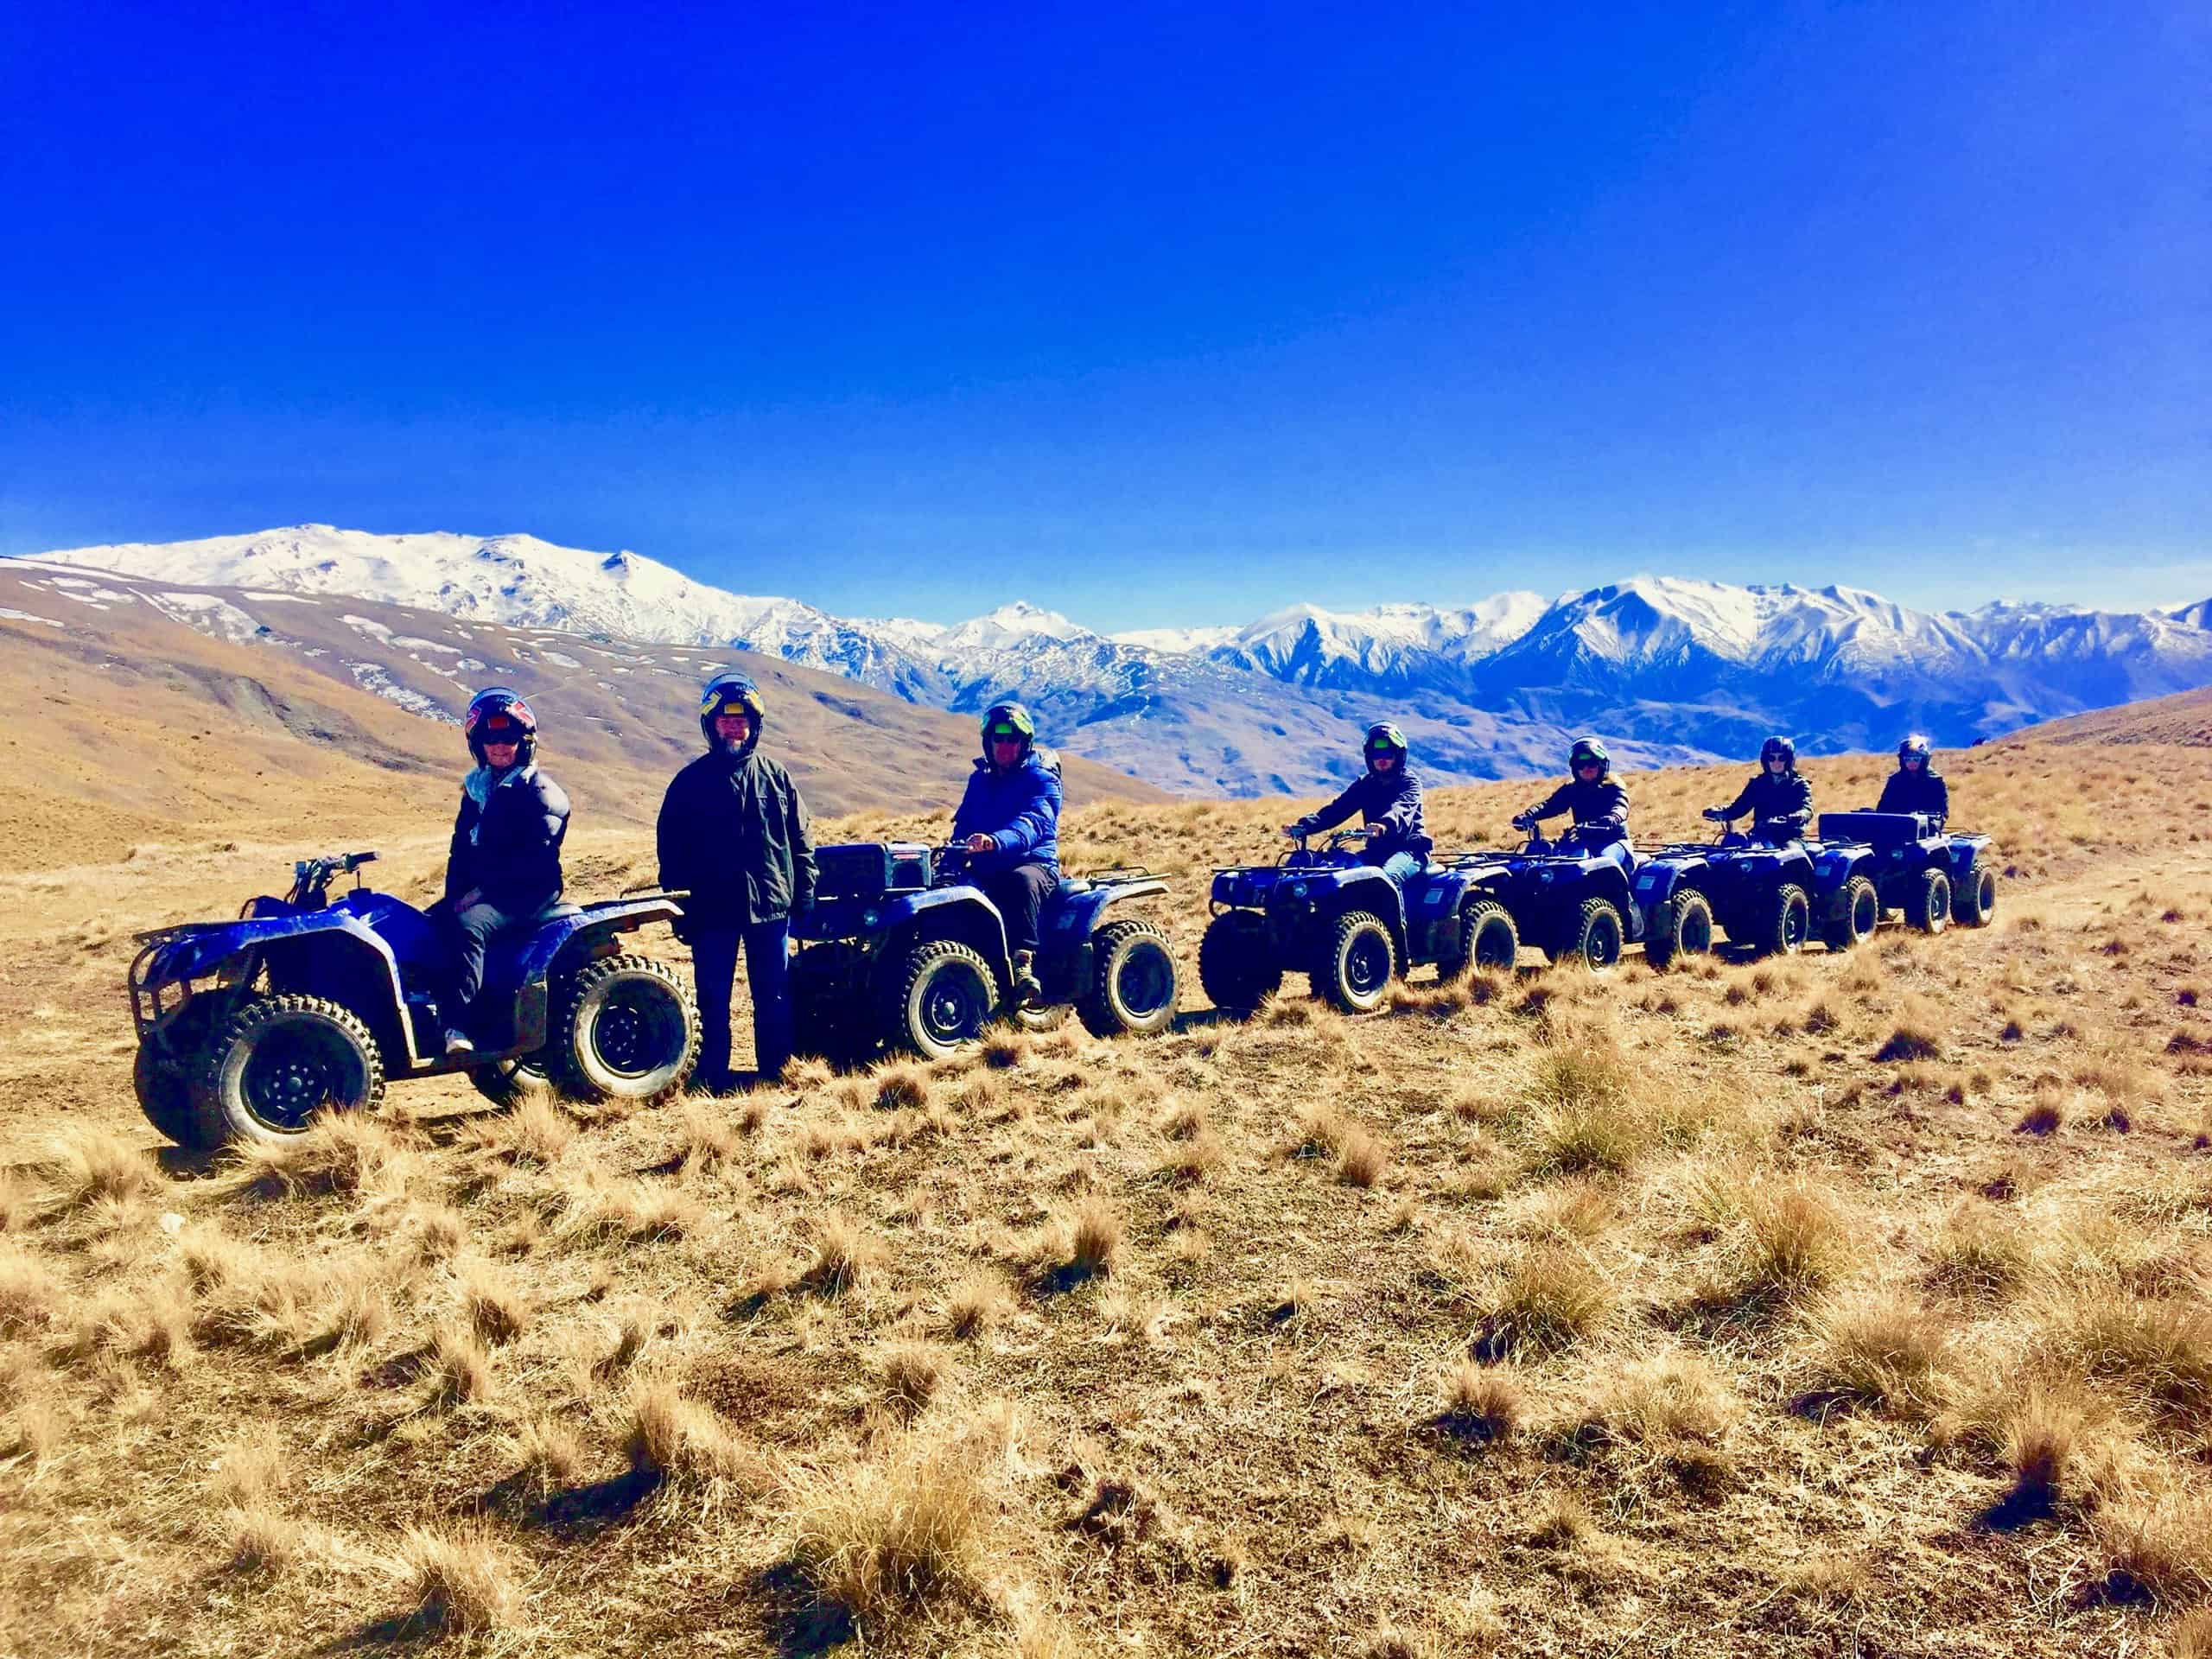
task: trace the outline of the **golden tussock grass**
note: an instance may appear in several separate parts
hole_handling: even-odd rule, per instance
[[[1611,1277],[1580,1247],[1542,1243],[1519,1255],[1509,1266],[1503,1281],[1493,1294],[1474,1342],[1478,1357],[1555,1351],[1599,1332],[1611,1321],[1618,1307],[1618,1295]]]
[[[510,1629],[520,1622],[524,1596],[511,1554],[480,1528],[410,1529],[400,1543],[399,1573],[410,1601],[410,1619],[426,1629],[465,1636],[479,1636]]]
[[[1927,1416],[1943,1402],[1944,1370],[1951,1357],[1951,1337],[1940,1319],[1914,1297],[1896,1287],[1880,1287],[1846,1293],[1813,1311],[1808,1320],[1814,1388],[1838,1398],[1864,1402],[1904,1416]]]
[[[750,1485],[760,1478],[758,1458],[710,1408],[688,1396],[672,1382],[660,1380],[641,1382],[629,1395],[624,1423],[621,1447],[632,1470],[676,1484],[729,1481]]]

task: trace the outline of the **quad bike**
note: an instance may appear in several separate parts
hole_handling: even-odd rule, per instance
[[[1908,925],[1930,934],[1942,932],[1953,918],[1967,926],[1984,926],[1994,919],[1998,878],[1987,855],[1991,842],[1986,835],[1948,832],[1933,814],[1851,811],[1821,815],[1819,827],[1822,852],[1834,851],[1839,867],[1847,866],[1874,889],[1881,912],[1901,912]]]
[[[1724,826],[1713,842],[1674,843],[1653,850],[1640,864],[1634,884],[1635,902],[1645,911],[1645,961],[1656,969],[1713,950],[1716,930],[1760,956],[1796,954],[1814,935],[1816,925],[1826,930],[1838,893],[1827,884],[1802,842],[1780,829],[1763,838],[1735,831]]]
[[[1042,994],[1020,1003],[1001,912],[969,878],[965,851],[912,843],[859,843],[818,848],[816,903],[792,920],[800,949],[792,965],[795,1035],[799,1051],[850,1064],[888,1047],[940,1059],[973,1046],[1001,1015],[1024,1029],[1044,1030],[1063,1023],[1071,1008],[1093,1034],[1154,1033],[1172,1026],[1178,1007],[1179,971],[1166,936],[1154,923],[1137,918],[1103,919],[1109,906],[1166,893],[1166,882],[1146,870],[1116,868],[1059,880],[1043,905],[1034,969]]]
[[[1611,828],[1568,829],[1555,839],[1544,837],[1532,819],[1523,817],[1514,823],[1530,836],[1521,849],[1465,854],[1450,861],[1510,914],[1522,941],[1541,948],[1554,964],[1575,961],[1592,971],[1605,972],[1618,963],[1627,944],[1643,938],[1644,916],[1631,895],[1634,858]]]
[[[439,1000],[450,993],[450,953],[429,916],[398,898],[363,887],[357,872],[377,855],[359,851],[299,861],[287,896],[254,898],[236,920],[188,924],[142,933],[127,982],[139,1043],[134,1076],[141,1107],[157,1130],[181,1145],[207,1147],[234,1140],[278,1141],[304,1131],[315,1112],[374,1106],[390,1079],[464,1071],[482,1094],[504,1103],[537,1082],[584,1100],[664,1098],[683,1087],[696,1059],[701,1028],[690,986],[664,963],[621,951],[621,935],[680,916],[679,896],[652,890],[584,906],[556,902],[492,943],[477,1003],[479,1046],[458,1055],[446,1052]],[[331,899],[333,878],[354,874],[354,889]]]

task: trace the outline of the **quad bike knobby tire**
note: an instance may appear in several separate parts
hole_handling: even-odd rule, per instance
[[[1783,883],[1767,900],[1760,914],[1758,933],[1751,942],[1758,957],[1796,955],[1811,934],[1810,905],[1803,888],[1795,882]]]
[[[1831,952],[1850,950],[1873,936],[1879,923],[1881,907],[1878,894],[1872,880],[1862,874],[1850,877],[1834,901],[1834,906],[1822,928],[1823,941]]]
[[[499,1105],[512,1105],[531,1094],[553,1090],[553,1077],[543,1050],[528,1055],[512,1057],[467,1068],[467,1081],[486,1099]]]
[[[1373,912],[1354,909],[1338,918],[1321,960],[1312,975],[1314,988],[1344,1013],[1357,1014],[1374,1013],[1385,1001],[1397,966],[1395,943],[1387,925]]]
[[[1583,902],[1565,938],[1551,953],[1554,963],[1578,960],[1592,973],[1608,972],[1620,962],[1625,942],[1625,928],[1619,911],[1610,899],[1592,898]]]
[[[1653,912],[1645,944],[1646,964],[1662,971],[1686,957],[1710,956],[1713,947],[1715,929],[1712,908],[1705,894],[1692,887],[1675,892]]]
[[[1209,1000],[1221,1011],[1240,1016],[1248,1015],[1280,988],[1284,974],[1281,965],[1271,958],[1264,921],[1251,911],[1228,910],[1212,918],[1200,943],[1198,966],[1201,984]]]
[[[354,1110],[374,1105],[382,1096],[385,1081],[379,1051],[372,1033],[356,1015],[339,1003],[302,995],[250,997],[224,1021],[201,1051],[191,1079],[190,1101],[197,1141],[208,1147],[232,1141],[280,1142],[306,1131],[315,1114],[323,1110]]]
[[[592,962],[562,988],[553,1032],[543,1052],[556,1088],[570,1098],[588,1103],[619,1099],[655,1103],[679,1092],[690,1077],[701,1044],[701,1023],[691,989],[671,967],[652,958],[623,954]]]
[[[1954,909],[1958,924],[1971,927],[1987,926],[1994,918],[1997,899],[1997,878],[1995,874],[1978,855],[1955,887]]]
[[[1087,1031],[1101,1038],[1128,1033],[1154,1034],[1173,1025],[1178,1005],[1178,974],[1172,948],[1164,932],[1151,922],[1128,918],[1101,928],[1092,938],[1090,982],[1078,988],[1077,1011]]]
[[[941,940],[918,945],[893,968],[883,1023],[887,1040],[931,1060],[946,1059],[980,1041],[997,1013],[1000,1001],[996,977],[986,960],[972,948],[955,941]]]
[[[1939,868],[1923,871],[1908,892],[1904,910],[1906,920],[1913,927],[1931,936],[1942,932],[1951,919],[1952,890],[1948,874]]]
[[[1440,983],[1452,983],[1472,969],[1510,969],[1517,961],[1519,941],[1516,926],[1503,906],[1492,899],[1475,899],[1464,905],[1438,961],[1437,972]]]

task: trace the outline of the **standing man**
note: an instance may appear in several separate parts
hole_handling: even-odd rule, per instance
[[[697,1075],[702,1090],[720,1094],[732,1090],[730,1004],[738,956],[743,950],[753,1006],[756,1071],[763,1081],[780,1077],[792,1049],[788,958],[791,918],[813,905],[817,869],[808,810],[783,766],[757,752],[766,707],[755,683],[741,674],[721,674],[704,687],[699,721],[708,752],[679,772],[667,790],[657,826],[660,885],[689,893],[679,931],[691,950],[703,1032]]]
[[[1030,1005],[1043,993],[1034,969],[1042,905],[1058,880],[1056,829],[1063,796],[1057,763],[1035,749],[1033,720],[1020,702],[995,702],[982,718],[982,756],[976,762],[954,820],[952,839],[962,849],[973,881],[1001,912],[1012,963],[1015,1001]]]

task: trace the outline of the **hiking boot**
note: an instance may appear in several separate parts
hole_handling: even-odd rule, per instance
[[[1013,953],[1014,976],[1013,990],[1017,1005],[1026,1008],[1035,1007],[1042,996],[1042,986],[1034,971],[1034,952],[1024,950]]]

